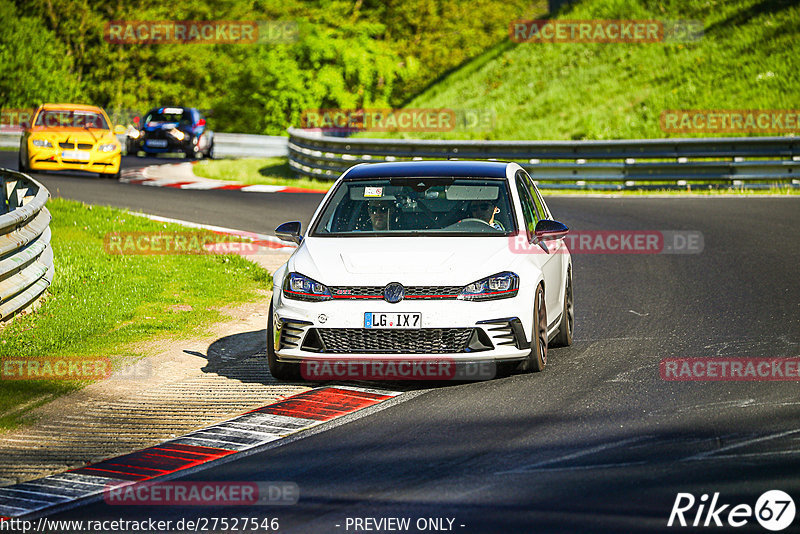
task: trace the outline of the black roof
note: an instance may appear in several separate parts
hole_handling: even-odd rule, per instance
[[[358,178],[415,177],[424,177],[428,176],[435,177],[444,176],[467,177],[506,178],[506,169],[509,163],[505,162],[470,161],[446,161],[439,161],[382,162],[378,163],[360,164],[350,169],[345,179]]]

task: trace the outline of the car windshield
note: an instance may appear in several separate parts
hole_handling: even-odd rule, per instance
[[[190,125],[192,122],[190,111],[180,108],[162,108],[162,109],[151,111],[146,117],[145,124],[156,123],[179,123],[185,125]]]
[[[412,235],[449,235],[490,236],[509,235],[516,230],[509,199],[507,182],[503,179],[438,177],[414,177],[362,180],[345,180],[339,184],[312,230],[311,236]]]
[[[73,127],[82,128],[109,129],[108,124],[103,115],[96,112],[77,110],[44,110],[36,117],[35,126],[56,127]]]

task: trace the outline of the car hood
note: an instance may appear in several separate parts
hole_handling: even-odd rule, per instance
[[[38,138],[44,138],[58,143],[63,142],[72,142],[94,144],[101,141],[109,142],[116,142],[116,137],[110,130],[98,129],[89,129],[70,127],[43,127],[40,126],[31,128],[30,132]]]
[[[511,251],[508,237],[381,237],[377,238],[307,238],[289,261],[289,271],[301,273],[327,285],[384,285],[390,282],[398,282],[408,285],[465,285],[492,274],[512,269],[517,258]]]

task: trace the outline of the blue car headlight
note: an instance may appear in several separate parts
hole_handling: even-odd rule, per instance
[[[515,273],[509,272],[502,272],[469,284],[462,289],[457,298],[460,300],[481,301],[509,298],[516,296],[519,290],[519,277]]]
[[[283,293],[286,298],[305,301],[323,301],[333,299],[327,286],[301,274],[297,273],[289,273],[284,282],[283,289]]]

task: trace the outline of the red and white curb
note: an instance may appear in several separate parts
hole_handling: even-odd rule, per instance
[[[305,189],[288,186],[270,185],[262,184],[248,185],[227,181],[202,178],[195,176],[191,169],[192,163],[188,162],[183,163],[156,165],[134,169],[125,169],[121,171],[120,182],[131,184],[192,190],[230,190],[246,192],[267,193],[303,193],[326,194],[327,190],[319,190]]]
[[[253,410],[228,421],[211,426],[149,448],[55,475],[11,486],[0,488],[0,521],[53,512],[70,504],[101,495],[111,487],[136,482],[151,481],[199,466],[212,466],[216,461],[284,439],[291,435],[399,396],[401,392],[346,386],[326,386],[294,395],[264,407]]]

